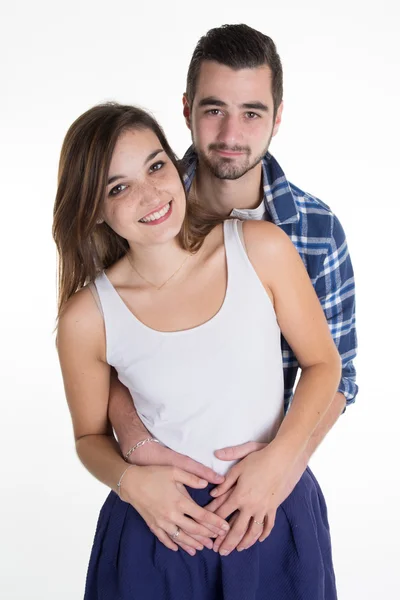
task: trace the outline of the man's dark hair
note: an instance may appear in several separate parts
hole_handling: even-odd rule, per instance
[[[281,61],[272,39],[258,31],[244,24],[236,24],[232,25],[225,25],[209,30],[198,42],[192,56],[188,71],[186,93],[190,107],[192,106],[196,90],[196,86],[202,62],[207,60],[216,62],[234,69],[253,68],[268,65],[272,72],[272,91],[274,106],[274,116],[282,100],[283,92],[283,77]]]

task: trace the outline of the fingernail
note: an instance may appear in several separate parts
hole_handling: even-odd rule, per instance
[[[225,549],[221,549],[223,550],[220,550],[220,554],[223,556],[227,556],[229,553],[229,551]]]
[[[206,543],[206,547],[211,550],[213,548],[213,544],[211,541]]]
[[[214,497],[215,497],[217,492],[213,489],[213,490],[210,491],[210,495]]]
[[[200,551],[201,551],[205,548],[203,547],[205,546],[200,545],[196,546],[196,549]]]
[[[207,485],[208,483],[207,481],[203,479],[199,479],[199,484],[202,485]]]
[[[194,549],[189,549],[188,551],[191,556],[195,556],[196,552]]]
[[[218,474],[216,474],[216,478],[219,482],[223,482],[224,481],[224,477]]]
[[[225,523],[221,526],[224,531],[229,531],[230,527],[228,523]]]
[[[237,548],[237,551],[240,552],[246,549],[243,547],[239,548]]]

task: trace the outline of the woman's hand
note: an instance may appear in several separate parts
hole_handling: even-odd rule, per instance
[[[207,486],[207,481],[200,479],[196,476],[174,467],[161,467],[157,466],[141,467],[134,466],[126,472],[121,484],[121,499],[130,503],[140,514],[156,537],[167,547],[172,550],[177,551],[179,545],[193,556],[197,550],[202,550],[205,545],[212,549],[210,537],[214,538],[221,534],[226,534],[230,527],[223,518],[199,506],[190,497],[184,486],[201,489]],[[174,536],[179,530],[179,536]]]
[[[263,541],[268,537],[274,525],[277,508],[286,498],[293,488],[298,479],[293,477],[294,467],[299,462],[284,455],[276,442],[272,442],[261,450],[253,452],[232,468],[227,475],[224,483],[210,493],[216,498],[224,497],[224,502],[214,513],[226,519],[235,512],[230,522],[231,530],[224,538],[220,537],[215,541],[214,550],[225,556],[237,547],[239,551],[246,549],[258,540]],[[213,509],[213,501],[207,508]]]

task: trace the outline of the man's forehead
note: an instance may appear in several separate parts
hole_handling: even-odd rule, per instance
[[[218,98],[220,101],[228,103],[243,104],[257,100],[267,102],[272,98],[272,72],[268,65],[263,65],[258,67],[235,69],[221,64],[214,61],[203,61],[201,65],[196,84],[196,94],[195,92],[196,104],[204,98],[213,97]]]

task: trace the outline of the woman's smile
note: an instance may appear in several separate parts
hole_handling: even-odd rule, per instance
[[[166,204],[154,211],[148,214],[139,220],[140,223],[147,225],[157,225],[167,220],[172,212],[172,200]]]

